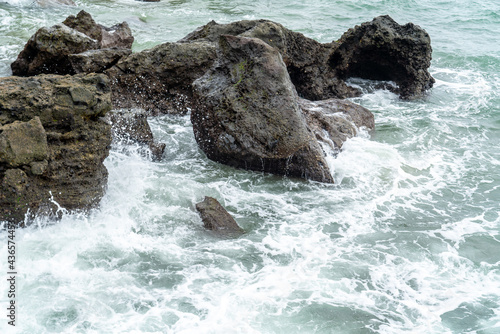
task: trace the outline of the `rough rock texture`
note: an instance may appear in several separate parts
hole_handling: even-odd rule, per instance
[[[130,49],[133,39],[131,32],[126,22],[109,28],[97,24],[88,13],[82,11],[76,16],[70,16],[62,23],[49,28],[45,27],[40,29],[31,37],[18,57],[11,65],[13,75],[20,76],[31,76],[41,74],[75,74],[81,72],[77,69],[73,68],[72,63],[69,59],[70,55],[96,49],[117,47]],[[101,56],[97,58],[101,68],[105,69],[117,62],[116,56],[120,53],[115,53],[114,57],[108,58],[110,63],[102,64],[105,58]]]
[[[112,130],[113,136],[116,140],[124,142],[133,142],[147,145],[154,161],[157,161],[161,159],[165,149],[166,145],[165,143],[156,143],[154,140],[153,134],[147,120],[147,115],[141,112],[127,111],[113,111],[108,114],[108,118],[112,126]]]
[[[202,202],[196,204],[196,208],[200,215],[204,224],[204,227],[215,232],[220,235],[226,237],[236,237],[244,233],[244,230],[239,227],[234,219],[215,198],[206,196]]]
[[[344,142],[348,139],[353,137],[358,133],[358,129],[362,127],[372,131],[375,127],[374,116],[368,109],[347,100],[332,99],[319,101],[311,101],[303,99],[299,99],[299,104],[306,118],[308,126],[314,133],[317,139],[331,146],[334,151],[340,150]]]
[[[307,127],[304,117],[297,101],[298,97],[279,52],[259,39],[224,35],[220,39],[220,48],[217,63],[202,77],[194,82],[195,102],[191,116],[195,137],[200,147],[210,159],[235,167],[305,178],[322,182],[333,182],[322,151],[313,134]]]
[[[216,43],[221,35],[227,35],[258,38],[275,48],[280,52],[286,65],[292,81],[300,97],[312,100],[318,100],[336,97],[344,98],[358,95],[358,91],[346,85],[344,81],[336,78],[328,63],[329,57],[337,45],[333,43],[322,44],[297,32],[291,31],[280,24],[266,20],[244,20],[226,24],[219,24],[213,21],[189,34],[179,42],[185,42],[200,40]]]
[[[131,54],[131,50],[122,48],[106,48],[108,49],[91,50],[76,54],[71,54],[67,56],[70,63],[73,73],[101,73],[113,66],[122,58]]]
[[[393,81],[399,86],[398,91],[402,98],[407,99],[418,97],[433,86],[434,80],[428,71],[430,65],[432,49],[430,43],[430,37],[423,29],[411,23],[401,26],[388,16],[380,16],[345,32],[339,41],[339,45],[331,55],[329,61],[330,66],[334,69],[337,77],[344,79],[351,77],[359,77],[368,79]]]
[[[97,206],[104,192],[107,179],[107,171],[103,163],[108,154],[111,140],[110,125],[101,118],[111,109],[109,81],[105,75],[90,74],[73,76],[43,75],[28,78],[16,77],[0,78],[0,219],[22,224],[28,210],[33,215],[40,213],[53,214],[56,207],[51,201],[51,197],[64,208],[72,210],[80,209],[84,210]]]
[[[212,64],[216,57],[216,46],[206,42],[193,42],[191,43],[166,43],[144,51],[133,54],[126,58],[122,58],[117,64],[105,72],[110,76],[112,84],[113,104],[114,108],[141,108],[153,114],[166,113],[186,113],[191,106],[192,89],[191,83],[205,73]]]

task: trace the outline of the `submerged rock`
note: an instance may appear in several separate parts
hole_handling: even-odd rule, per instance
[[[73,67],[75,61],[70,61],[70,55],[79,54],[85,51],[116,47],[130,49],[133,42],[132,34],[126,22],[108,28],[97,24],[88,13],[82,11],[76,16],[70,16],[61,24],[55,25],[49,28],[45,27],[38,30],[29,40],[22,51],[11,65],[13,75],[20,76],[31,76],[41,74],[74,74],[82,72],[82,66]],[[123,56],[123,53],[115,52],[111,58],[108,50],[107,57],[103,57],[101,53],[90,53],[85,57],[97,56],[96,62],[100,66],[84,67],[83,71],[90,72],[97,68],[101,71],[108,68],[117,62],[117,56]],[[93,61],[88,59],[87,63]]]
[[[234,219],[215,198],[206,196],[202,202],[196,204],[196,208],[200,215],[204,224],[204,227],[215,232],[221,236],[230,237],[236,237],[244,233],[244,230],[240,228]]]
[[[339,45],[330,56],[329,63],[335,72],[337,77],[341,79],[346,79],[350,77],[358,77],[368,79],[394,81],[398,86],[397,91],[403,99],[412,99],[423,95],[425,91],[433,86],[434,80],[428,72],[430,65],[432,49],[429,35],[420,27],[411,23],[401,26],[388,16],[381,16],[348,30],[338,41]]]
[[[298,103],[298,97],[279,52],[259,39],[224,35],[220,39],[220,48],[217,63],[202,77],[193,83],[195,102],[191,115],[195,137],[200,147],[210,159],[231,166],[289,176],[300,177],[322,182],[334,183],[323,153],[312,132],[308,128]]]
[[[28,78],[16,77],[0,78],[0,219],[22,224],[27,213],[33,216],[40,213],[49,215],[54,214],[58,207],[52,201],[69,210],[86,210],[97,206],[105,191],[108,173],[102,161],[108,156],[111,140],[110,126],[102,118],[111,108],[109,81],[105,75],[90,74],[73,76],[43,75]]]

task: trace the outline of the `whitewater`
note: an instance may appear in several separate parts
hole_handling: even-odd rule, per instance
[[[0,0],[0,76],[11,76],[10,66],[31,36],[42,26],[52,26],[83,9],[106,27],[127,20],[135,37],[134,52],[177,40],[209,21],[227,23],[244,19],[270,19],[321,42],[336,40],[350,28],[386,13],[402,25],[411,21],[429,32],[434,53],[430,72],[437,81],[426,97],[413,101],[403,101],[390,91],[377,89],[377,82],[353,79],[349,83],[362,89],[365,94],[352,100],[375,114],[375,132],[362,132],[345,143],[339,156],[328,158],[336,184],[331,185],[236,169],[208,160],[196,144],[189,115],[150,117],[149,122],[157,141],[167,143],[162,161],[153,162],[144,152],[144,148],[115,140],[105,164],[109,172],[108,188],[99,208],[87,214],[65,212],[59,222],[38,217],[30,227],[16,230],[16,327],[8,325],[8,232],[0,229],[0,333],[338,333],[342,334],[451,333],[496,334],[500,332],[500,47],[500,1],[440,0],[275,1],[163,0],[154,4],[129,0],[75,0],[76,6],[38,5],[31,0]],[[193,206],[207,195],[217,198],[247,233],[237,239],[222,239],[206,230]]]

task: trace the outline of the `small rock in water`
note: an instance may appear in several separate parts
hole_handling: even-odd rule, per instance
[[[215,198],[206,196],[204,201],[196,204],[196,208],[200,215],[204,224],[204,227],[217,233],[222,236],[229,236],[236,237],[244,233],[244,229],[240,228],[234,219]]]

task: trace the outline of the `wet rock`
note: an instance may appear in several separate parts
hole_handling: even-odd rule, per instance
[[[206,196],[202,202],[196,204],[196,208],[200,215],[204,224],[204,227],[215,232],[221,236],[230,237],[236,237],[244,233],[244,230],[240,228],[234,219],[215,198]]]
[[[206,42],[193,42],[191,43],[166,43],[144,51],[133,54],[126,58],[122,58],[117,64],[105,72],[111,77],[113,96],[113,105],[115,109],[122,109],[141,108],[154,115],[159,114],[179,114],[186,113],[191,106],[192,89],[191,83],[205,73],[212,64],[216,57],[216,46]]]
[[[41,74],[76,74],[83,70],[92,71],[96,68],[100,71],[108,68],[117,62],[117,56],[123,56],[124,53],[107,51],[99,53],[88,53],[81,57],[73,57],[73,63],[69,56],[92,50],[111,48],[116,47],[130,49],[134,39],[126,22],[107,28],[96,23],[88,13],[82,11],[76,16],[70,16],[62,23],[49,28],[45,27],[40,29],[32,36],[16,59],[11,65],[13,75],[20,76],[31,76]],[[92,56],[96,57],[94,67],[87,64],[93,62]],[[85,66],[82,62],[86,57]]]
[[[68,59],[73,73],[101,73],[113,66],[122,58],[131,54],[131,50],[122,48],[106,48],[108,49],[91,50],[76,54],[69,54]]]
[[[67,210],[87,210],[97,206],[105,190],[107,179],[107,171],[103,163],[108,154],[111,141],[110,125],[102,119],[111,108],[109,81],[105,75],[90,74],[73,76],[43,75],[25,78],[21,77],[10,77],[0,78],[0,219],[22,224],[27,212],[32,216],[39,213],[53,215],[58,207],[53,204],[52,199]]]
[[[195,137],[200,147],[209,159],[232,166],[247,169],[310,179],[316,181],[334,183],[324,158],[324,154],[313,134],[308,128],[304,117],[297,101],[298,97],[279,52],[275,49],[259,39],[224,35],[220,37],[218,61],[206,74],[193,83],[195,103],[191,115]]]
[[[418,26],[411,23],[401,26],[388,16],[381,16],[348,30],[338,41],[339,45],[331,55],[329,61],[330,66],[334,69],[337,77],[341,79],[346,79],[350,77],[357,77],[378,80],[394,81],[398,86],[398,92],[403,99],[410,99],[422,96],[424,92],[433,86],[434,80],[428,71],[430,65],[432,49],[430,43],[430,36]]]
[[[151,153],[153,161],[161,160],[163,154],[166,146],[166,143],[159,143],[155,142],[151,129],[147,120],[147,115],[143,113],[131,111],[113,111],[108,114],[108,118],[112,126],[112,132],[115,139],[126,143],[133,142],[147,145]]]
[[[347,100],[333,99],[318,101],[310,101],[303,99],[299,99],[299,104],[306,118],[308,126],[313,132],[318,140],[331,146],[334,151],[339,151],[346,140],[353,137],[358,134],[358,130],[363,127],[369,130],[375,129],[374,116],[370,111],[363,107]]]
[[[97,41],[80,32],[61,24],[48,28],[44,27],[38,30],[30,39],[23,50],[15,61],[10,65],[14,75],[21,76],[30,76],[44,73],[63,74],[67,74],[71,72],[71,68],[67,58],[68,54],[78,53],[92,49],[97,49],[99,45]]]

